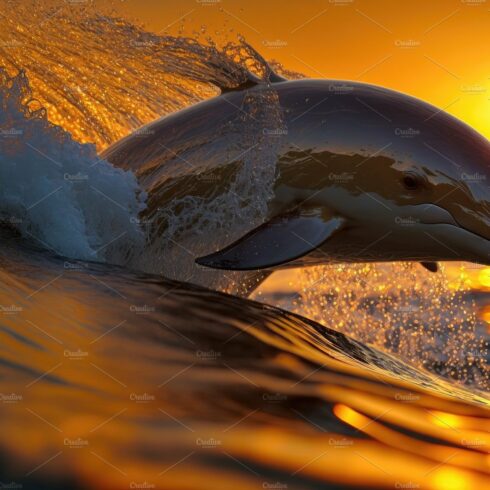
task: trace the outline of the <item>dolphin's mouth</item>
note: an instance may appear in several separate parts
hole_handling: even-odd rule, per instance
[[[463,232],[465,240],[465,245],[466,249],[470,254],[474,254],[474,257],[471,261],[479,264],[489,266],[490,264],[490,240],[479,234],[475,232],[464,227],[460,227],[456,228]]]
[[[441,229],[441,233],[437,233],[438,237],[433,234],[428,234],[440,242],[441,246],[445,248],[453,256],[453,260],[458,260],[475,263],[488,266],[490,265],[490,240],[478,233],[457,224],[439,223],[433,225]]]
[[[461,209],[457,216],[445,209],[434,204],[427,204],[424,210],[421,224],[437,227],[441,232],[432,238],[440,240],[441,246],[452,252],[456,260],[468,261],[485,265],[490,265],[490,225],[485,222],[488,221],[467,209]]]

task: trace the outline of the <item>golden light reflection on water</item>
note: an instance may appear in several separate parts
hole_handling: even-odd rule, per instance
[[[66,272],[61,264],[31,264],[29,260],[14,260],[13,255],[3,257],[0,286],[2,305],[22,305],[18,314],[2,314],[0,333],[1,394],[0,414],[2,473],[34,490],[48,481],[48,488],[122,489],[145,485],[169,489],[245,489],[272,488],[275,483],[303,488],[324,488],[328,483],[387,488],[481,489],[490,487],[488,449],[488,401],[484,394],[468,391],[360,344],[299,319],[237,300],[167,283],[146,282],[138,276],[104,269]],[[18,29],[18,36],[28,49],[7,53],[7,60],[28,68],[35,91],[49,107],[51,120],[63,125],[82,141],[95,140],[102,146],[128,132],[133,127],[208,94],[210,89],[179,80],[174,100],[165,99],[165,89],[178,81],[171,76],[146,72],[144,90],[125,92],[142,81],[141,72],[152,67],[152,59],[138,59],[125,70],[118,66],[132,58],[137,45],[128,49],[122,23],[116,37],[105,22],[84,32],[69,22],[44,26],[53,36],[53,44],[41,51],[43,29]],[[471,269],[447,266],[447,291],[489,288],[489,269]],[[296,291],[309,287],[306,276],[273,275],[262,291]],[[380,278],[369,283],[367,292],[388,293],[393,285]],[[121,49],[122,61],[102,51],[103,40]],[[92,54],[100,77],[90,82],[92,67],[81,62]],[[156,309],[140,316],[130,309],[135,305],[150,305]],[[332,327],[348,325],[345,308]],[[6,23],[4,32],[15,34],[16,26]],[[46,73],[64,86],[46,83]],[[363,278],[367,271],[360,271],[349,279]],[[490,323],[490,311],[487,307],[482,316]],[[59,53],[68,43],[75,51]],[[58,63],[56,53],[72,62]],[[412,283],[414,291],[420,290],[422,281]],[[78,53],[82,38],[87,52]],[[138,51],[153,52],[142,45]],[[345,289],[336,284],[337,294]]]
[[[50,482],[50,489],[60,488],[60,479],[75,478],[86,489],[124,489],[136,481],[171,490],[192,488],[215,489],[225,488],[256,489],[279,482],[295,488],[323,488],[332,482],[386,489],[411,482],[423,488],[450,489],[448,478],[468,489],[483,489],[490,482],[488,400],[412,368],[339,334],[313,325],[304,320],[237,299],[170,283],[158,283],[104,266],[66,271],[63,263],[44,259],[34,264],[18,250],[4,253],[0,285],[1,303],[18,305],[16,313],[3,314],[0,332],[0,357],[5,375],[0,379],[1,458],[9,462],[7,475],[27,488],[38,488],[38,481]],[[135,313],[134,305],[151,305],[144,314]]]
[[[396,264],[337,265],[289,271],[272,275],[253,295],[256,299],[274,304],[306,316],[387,352],[393,353],[408,362],[424,369],[437,365],[437,373],[485,390],[489,388],[488,351],[488,341],[482,320],[489,320],[485,282],[490,269],[464,263],[440,263],[440,271],[436,274],[429,273],[418,264]]]
[[[490,288],[490,268],[486,267],[488,268],[484,268],[481,270],[479,272],[478,278],[480,286],[484,288]]]

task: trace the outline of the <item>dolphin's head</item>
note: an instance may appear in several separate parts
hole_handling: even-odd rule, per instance
[[[363,91],[355,98],[365,103],[347,116],[339,112],[327,133],[329,142],[338,142],[323,150],[321,144],[314,145],[295,142],[296,153],[291,151],[282,165],[283,176],[277,187],[278,203],[290,202],[292,195],[298,206],[321,206],[333,215],[342,217],[345,221],[337,233],[301,261],[305,263],[320,263],[329,256],[341,261],[380,261],[403,260],[426,261],[467,261],[490,265],[490,144],[488,140],[458,119],[417,99],[394,92],[377,88]],[[372,150],[361,152],[371,142]],[[333,145],[342,151],[330,151]],[[318,128],[313,136],[320,139]],[[349,110],[354,108],[342,102]]]
[[[217,268],[242,270],[267,268],[272,269],[335,262],[391,261],[395,260],[429,262],[442,261],[466,261],[490,265],[490,142],[458,119],[424,102],[397,92],[363,84],[351,84],[348,93],[335,94],[328,81],[299,81],[283,84],[278,90],[288,130],[283,149],[279,156],[277,177],[268,221],[225,249],[197,260],[200,264]]]
[[[433,260],[462,260],[484,264],[490,264],[490,143],[464,124],[445,114],[427,128],[428,138],[421,141],[414,149],[410,158],[394,163],[391,169],[396,172],[393,177],[399,189],[398,198],[390,197],[394,211],[400,215],[395,218],[398,227],[414,225],[410,237],[414,250],[434,254]],[[393,233],[398,233],[395,226]],[[407,216],[414,219],[405,220]]]
[[[471,160],[464,160],[458,150],[454,152],[448,151],[452,145],[447,145],[444,157],[424,151],[421,159],[412,158],[407,161],[397,161],[383,156],[366,165],[352,181],[332,188],[326,192],[330,207],[347,221],[339,235],[340,250],[343,243],[352,250],[352,259],[356,261],[369,260],[466,261],[490,265],[490,200],[488,184],[490,180],[489,148],[486,154],[480,153],[482,164],[474,159],[476,155],[471,155]],[[324,242],[327,253],[336,242]],[[359,183],[355,190],[351,187]]]

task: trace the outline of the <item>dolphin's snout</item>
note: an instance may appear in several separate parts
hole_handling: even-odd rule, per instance
[[[464,260],[469,260],[486,265],[490,265],[490,217],[487,206],[481,203],[475,202],[475,206],[472,208],[460,205],[455,207],[452,214],[460,229],[465,232],[464,241],[461,245],[464,252],[469,254],[469,257],[465,257]]]
[[[471,138],[472,146],[468,147],[463,145],[464,153],[459,153],[453,148],[454,162],[460,163],[460,167],[456,170],[452,168],[439,175],[442,183],[434,188],[435,192],[435,204],[445,210],[453,218],[455,227],[447,232],[447,241],[443,238],[442,243],[451,248],[461,256],[458,260],[476,262],[490,266],[490,143],[482,137]]]

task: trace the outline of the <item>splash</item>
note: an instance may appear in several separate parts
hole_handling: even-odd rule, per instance
[[[276,304],[338,330],[364,343],[397,356],[410,364],[448,379],[484,390],[490,390],[489,341],[482,323],[477,316],[477,309],[466,281],[464,265],[455,280],[450,282],[444,266],[438,274],[428,273],[417,264],[407,263],[386,264],[356,264],[313,267],[298,272],[298,281],[301,287],[294,299],[286,298],[276,300]]]
[[[13,165],[27,177],[17,179],[19,187],[31,187],[39,176],[26,170],[27,161],[42,160],[57,164],[60,170],[56,177],[47,177],[48,183],[39,182],[34,193],[41,199],[55,190],[55,196],[36,205],[37,219],[32,216],[20,217],[32,203],[17,193],[18,206],[2,202],[3,220],[22,221],[25,226],[16,226],[24,235],[33,236],[40,243],[64,255],[102,260],[184,279],[187,244],[170,252],[170,247],[188,225],[194,226],[198,233],[211,233],[226,223],[229,213],[245,225],[259,216],[269,197],[275,171],[274,150],[269,146],[267,155],[259,154],[265,145],[246,156],[228,193],[211,202],[190,197],[175,200],[157,213],[156,219],[166,222],[166,239],[162,240],[157,228],[143,244],[138,229],[145,229],[145,220],[138,217],[144,197],[129,173],[119,171],[98,158],[94,147],[77,143],[93,143],[99,151],[144,124],[229,88],[243,84],[253,71],[260,76],[267,72],[266,63],[243,39],[218,45],[210,39],[166,36],[150,33],[127,21],[114,17],[90,4],[71,4],[67,2],[35,2],[30,6],[23,4],[14,9],[11,2],[3,1],[8,16],[0,16],[0,66],[4,66],[5,87],[3,98],[14,105],[3,116],[14,119],[16,128],[31,123],[33,141],[26,141],[23,129],[19,129],[21,138],[4,139],[2,149],[13,156],[11,165],[2,169],[10,175]],[[247,111],[265,124],[276,114],[265,108],[272,103],[275,95],[266,91],[250,99]],[[237,147],[249,148],[255,136],[252,125],[230,131],[237,134]],[[71,203],[78,202],[66,213],[57,213],[60,187],[72,193]],[[22,106],[29,101],[40,116],[35,124],[22,119],[32,109]],[[264,183],[261,195],[257,195],[258,187],[251,185],[254,178]],[[101,208],[111,226],[103,225],[96,206]],[[21,94],[14,90],[9,93],[11,82],[6,80],[17,80]],[[107,176],[103,186],[97,179],[103,168]],[[5,135],[14,123],[3,121]],[[219,278],[212,279],[208,272],[209,284],[218,286]],[[25,155],[14,154],[24,144]],[[117,176],[124,174],[127,183],[119,182]],[[121,236],[114,245],[108,239]],[[214,227],[208,231],[211,216]],[[19,189],[12,187],[11,191],[14,195]],[[126,207],[129,216],[123,216]],[[51,137],[55,132],[57,142]]]
[[[134,221],[143,207],[144,194],[140,190],[133,174],[114,167],[98,157],[93,145],[78,143],[63,129],[50,123],[45,116],[45,112],[32,97],[28,82],[23,72],[11,79],[4,70],[0,71],[0,222],[16,230],[39,245],[64,256],[89,260],[105,260],[110,256],[115,263],[121,262],[129,250],[141,243],[143,236]]]
[[[7,67],[9,75],[3,73],[2,98],[1,179],[5,182],[7,167],[16,178],[14,183],[9,182],[9,194],[2,189],[5,206],[2,219],[27,234],[33,234],[41,245],[75,256],[108,259],[113,262],[127,262],[131,242],[138,243],[142,199],[133,177],[100,161],[95,153],[144,124],[218,93],[218,87],[234,87],[244,82],[250,71],[264,75],[264,61],[242,40],[217,44],[210,40],[152,34],[126,20],[115,18],[88,3],[81,5],[68,2],[34,2],[30,4],[1,0],[1,8],[9,16],[0,16],[0,65]],[[459,290],[450,289],[444,274],[434,276],[418,271],[417,267],[395,264],[388,266],[355,266],[305,270],[298,278],[298,298],[292,309],[361,340],[398,355],[412,363],[453,379],[488,389],[486,349],[472,303],[463,284]],[[160,212],[160,219],[170,226],[170,236],[177,238],[183,229],[197,223],[201,231],[196,240],[207,241],[229,214],[245,223],[257,217],[261,207],[241,205],[254,199],[257,189],[250,183],[257,172],[265,172],[260,178],[267,182],[275,168],[273,160],[258,149],[249,154],[233,185],[241,192],[210,202],[187,198],[177,200]],[[134,265],[153,272],[166,242],[154,245],[155,253]],[[93,180],[94,186],[131,213],[126,213],[95,191],[81,192],[82,186]],[[15,139],[15,130],[24,130],[27,141],[45,155]],[[174,278],[187,279],[185,268],[166,269]],[[169,264],[180,264],[186,253],[176,248]],[[72,176],[90,174],[90,181],[65,180],[65,173]],[[211,224],[203,219],[203,212],[218,212]],[[61,186],[60,191],[28,210],[38,200]],[[128,242],[111,244],[109,239],[122,234]],[[260,110],[260,101],[251,101],[251,110]],[[268,197],[268,185],[263,187],[262,203]],[[98,211],[110,209],[106,222]],[[60,168],[50,162],[50,158],[62,163]],[[296,79],[300,75],[289,72],[287,77]],[[263,124],[269,124],[267,117],[262,113]],[[40,169],[33,173],[33,161]],[[283,71],[279,65],[273,64],[276,71]],[[25,189],[34,189],[27,197]],[[31,89],[26,91],[28,77]]]
[[[101,7],[86,3],[59,1],[36,1],[29,4],[1,0],[0,7],[9,16],[0,16],[0,66],[8,67],[10,75],[21,70],[25,71],[30,81],[34,97],[40,100],[47,111],[49,120],[70,132],[77,141],[95,143],[99,151],[144,124],[196,102],[219,93],[218,87],[229,88],[242,84],[247,78],[250,70],[260,75],[265,70],[263,61],[245,41],[223,42],[219,46],[211,39],[198,40],[194,37],[175,37],[150,33],[128,21],[112,16]]]
[[[230,121],[226,119],[215,126],[211,121],[213,131],[198,141],[185,141],[181,146],[173,147],[172,155],[156,168],[180,167],[168,177],[158,175],[159,187],[151,193],[148,207],[143,216],[147,231],[147,247],[144,254],[135,257],[134,268],[159,272],[169,278],[182,279],[235,294],[246,294],[249,288],[250,275],[231,271],[226,273],[196,266],[195,257],[207,254],[210,250],[222,248],[262,223],[268,212],[268,203],[273,196],[273,188],[277,172],[277,149],[281,142],[283,116],[276,92],[273,88],[265,86],[260,90],[256,90],[247,95],[240,110]],[[150,151],[144,141],[140,144],[141,152]],[[225,173],[230,173],[226,186],[222,185]],[[279,134],[270,135],[271,127]],[[194,163],[182,166],[182,161]],[[178,195],[169,200],[168,195]],[[174,190],[185,189],[185,193]]]

